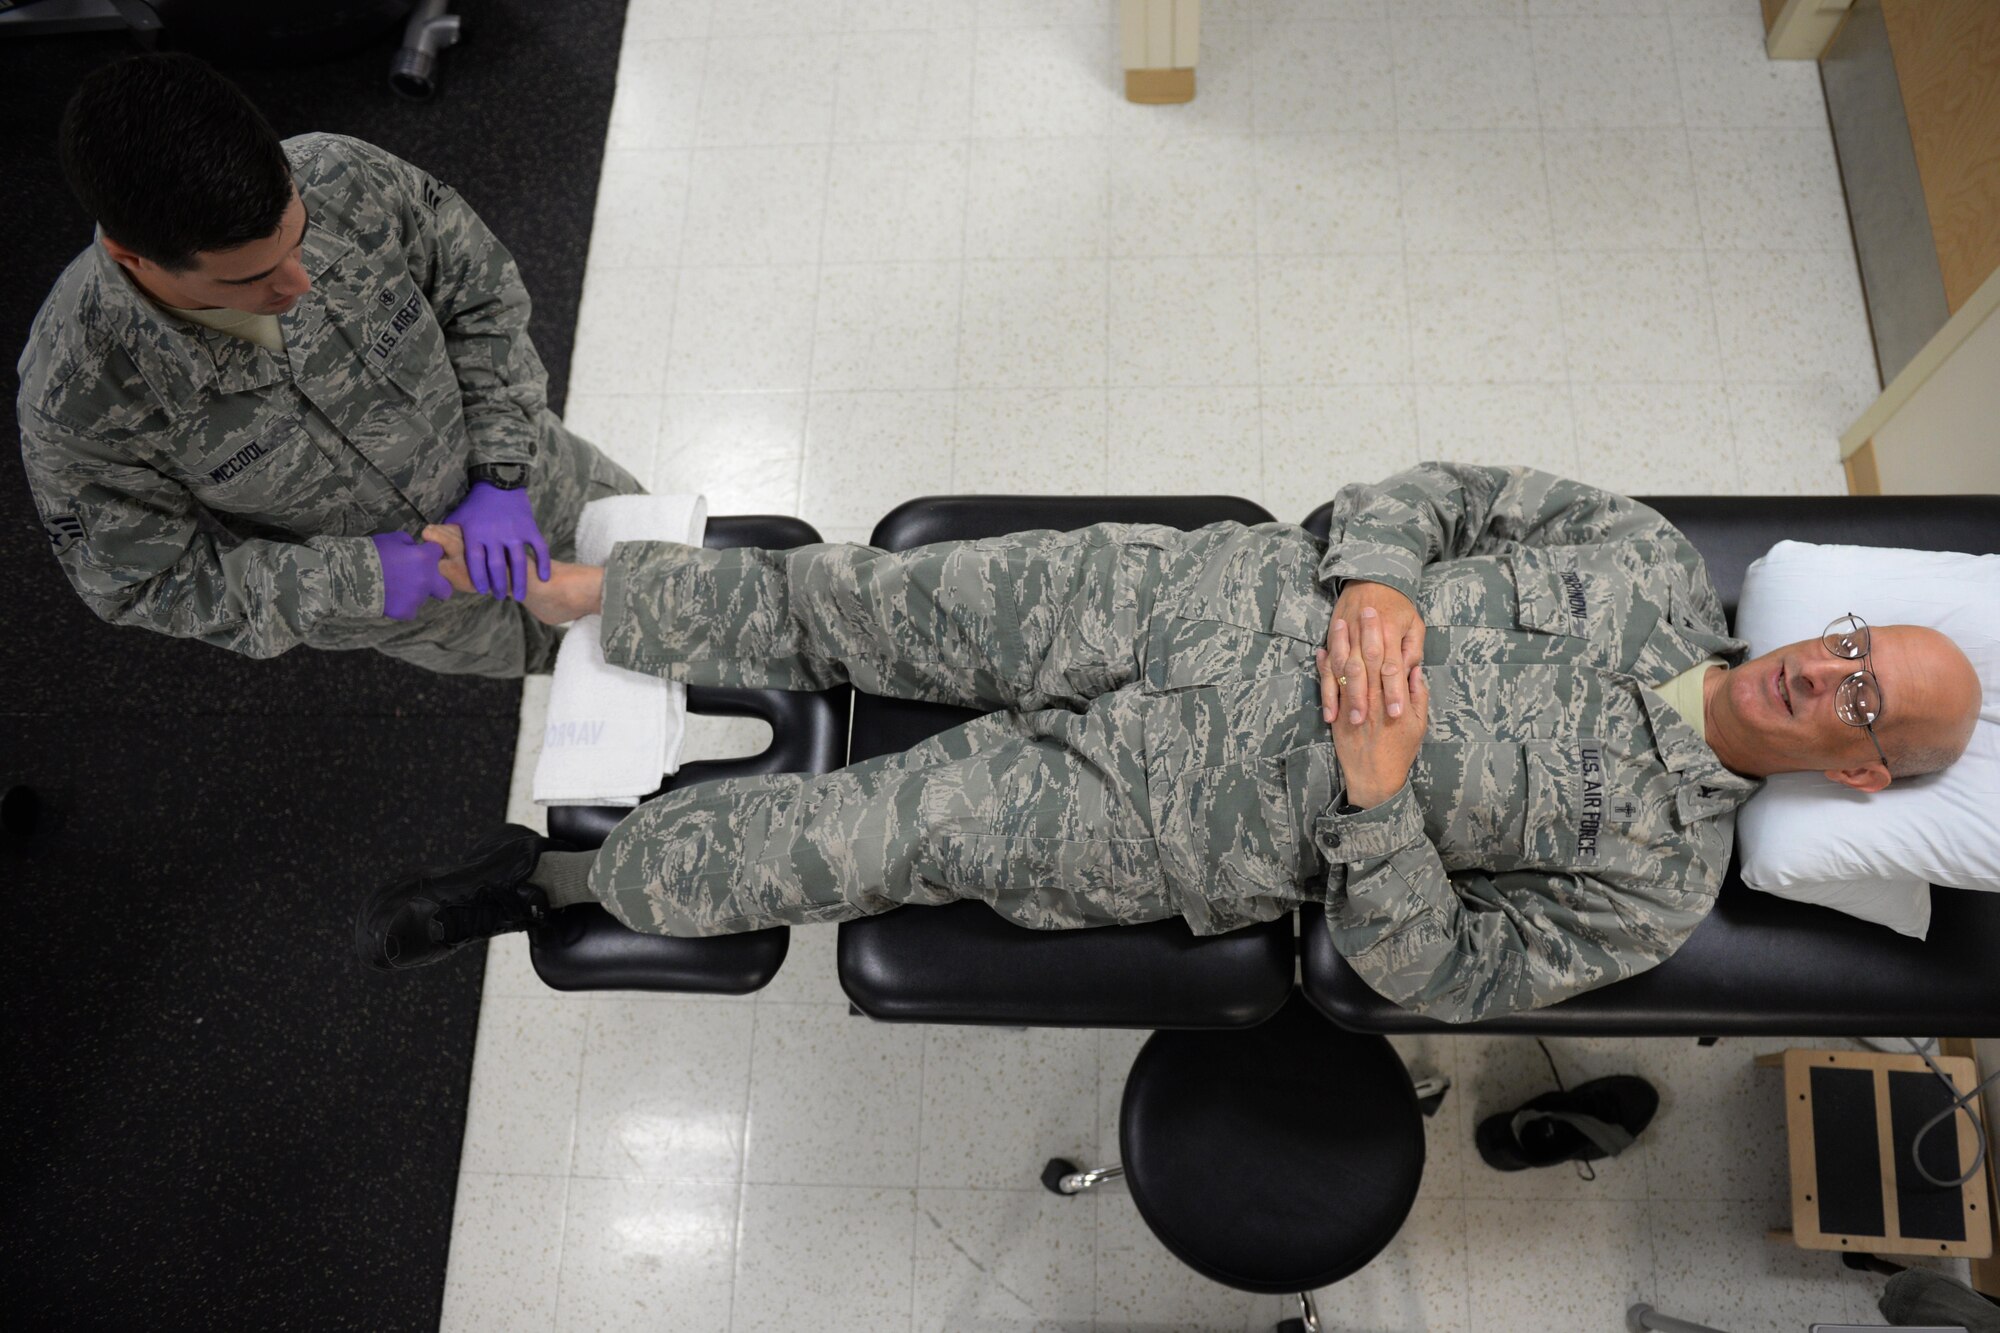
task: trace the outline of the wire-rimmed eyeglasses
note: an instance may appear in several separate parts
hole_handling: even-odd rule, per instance
[[[1874,730],[1874,723],[1883,713],[1882,693],[1875,672],[1865,666],[1840,680],[1835,693],[1835,713],[1845,724],[1865,729],[1885,768],[1888,761]],[[1823,633],[1821,642],[1832,655],[1845,660],[1872,661],[1870,629],[1865,620],[1851,612],[1832,621]]]

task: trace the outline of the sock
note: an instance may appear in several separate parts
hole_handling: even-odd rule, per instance
[[[552,909],[597,903],[599,899],[589,890],[588,877],[596,855],[595,851],[566,852],[551,850],[543,852],[527,881],[543,890]]]

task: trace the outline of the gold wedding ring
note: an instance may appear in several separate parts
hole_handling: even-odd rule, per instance
[[[1342,675],[1337,678],[1337,683],[1342,687],[1346,687],[1347,683],[1347,677]]]

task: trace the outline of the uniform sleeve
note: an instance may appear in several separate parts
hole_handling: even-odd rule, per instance
[[[316,623],[336,618],[381,616],[384,598],[379,560],[368,538],[316,538],[304,543],[249,539],[231,545],[213,524],[204,524],[197,501],[176,481],[127,458],[103,441],[24,409],[23,456],[29,484],[55,555],[85,604],[107,623],[141,626],[178,637],[194,638],[257,658],[273,657],[302,642]]]
[[[1383,582],[1414,599],[1423,569],[1433,562],[1499,552],[1511,546],[1542,548],[1627,542],[1665,544],[1685,563],[1693,551],[1661,516],[1636,500],[1531,469],[1427,463],[1401,473],[1378,485],[1348,485],[1336,497],[1329,530],[1329,547],[1318,572],[1321,582],[1337,590],[1343,580]]]
[[[370,145],[347,139],[345,145],[363,158],[372,173],[383,179],[388,205],[400,216],[408,263],[443,330],[446,350],[458,383],[470,444],[470,464],[532,464],[535,460],[547,395],[546,372],[528,334],[532,302],[510,253],[457,192],[411,164]]]
[[[1327,903],[1327,924],[1335,947],[1370,987],[1399,1006],[1441,1021],[1459,1024],[1537,1008],[1648,970],[1672,954],[1707,914],[1717,885],[1704,868],[1705,838],[1689,838],[1649,876],[1604,878],[1564,873],[1447,871],[1425,833],[1413,789],[1407,783],[1391,800],[1353,815],[1323,817],[1314,839],[1333,863],[1346,863],[1346,886]]]

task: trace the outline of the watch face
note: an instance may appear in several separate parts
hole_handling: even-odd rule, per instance
[[[528,470],[525,466],[517,464],[501,465],[483,465],[471,471],[475,480],[483,481],[502,489],[520,489],[526,484]]]

